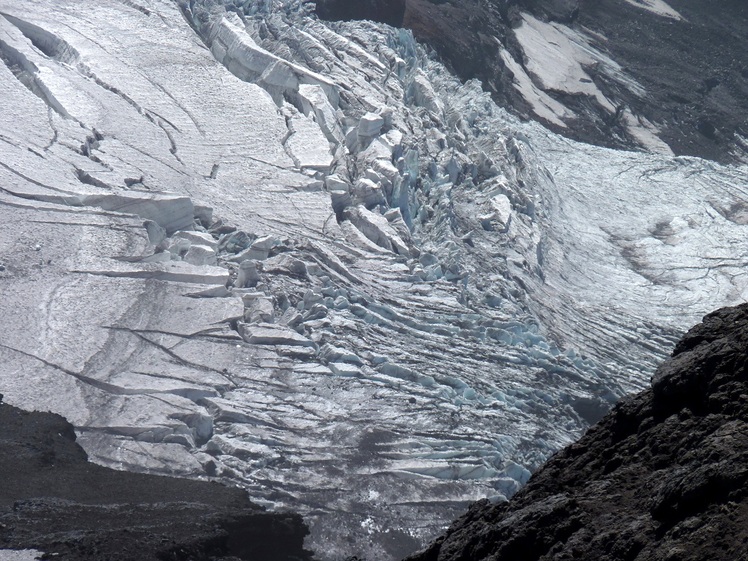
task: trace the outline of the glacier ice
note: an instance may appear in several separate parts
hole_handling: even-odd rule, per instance
[[[313,526],[309,545],[326,559],[355,555],[390,560],[434,535],[473,499],[509,497],[549,454],[576,438],[596,415],[626,393],[640,389],[680,333],[706,311],[746,299],[746,169],[660,154],[621,152],[576,143],[509,116],[474,82],[460,83],[418,46],[408,32],[368,22],[329,24],[313,19],[302,2],[233,2],[228,12],[215,2],[64,2],[0,0],[0,168],[0,282],[4,287],[0,385],[8,403],[61,413],[73,421],[92,460],[120,468],[218,479],[243,486],[266,506],[299,509]],[[408,529],[394,547],[388,528]]]

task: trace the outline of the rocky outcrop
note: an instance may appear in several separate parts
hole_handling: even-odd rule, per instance
[[[604,0],[597,2],[581,2],[573,25],[575,29],[587,28],[605,38],[593,42],[620,64],[631,77],[643,87],[644,92],[638,94],[635,89],[621,87],[594,70],[590,73],[593,80],[617,106],[624,106],[640,118],[658,124],[660,130],[657,134],[678,155],[698,156],[719,161],[746,161],[746,138],[748,131],[748,84],[744,53],[747,47],[748,9],[745,2],[735,1],[721,2],[718,11],[708,0],[682,0],[663,2],[636,2],[632,0]],[[600,131],[590,130],[579,138],[594,140],[604,129],[592,122]]]
[[[324,19],[333,20],[367,19],[389,24],[395,26],[400,26],[405,12],[406,0],[367,0],[355,2],[344,0],[324,0],[317,3],[318,14]]]
[[[598,561],[721,560],[745,559],[748,552],[748,375],[745,358],[748,353],[748,304],[709,314],[678,343],[672,357],[656,371],[651,389],[621,403],[579,441],[554,456],[509,503],[492,505],[485,501],[477,503],[427,550],[410,557],[409,561],[506,560],[594,559]]]
[[[0,559],[6,559],[7,550],[32,548],[64,559],[79,560],[198,560],[233,559],[256,560],[311,559],[311,554],[303,549],[303,539],[308,532],[299,515],[267,513],[260,507],[250,503],[244,490],[214,483],[116,471],[89,463],[83,449],[76,444],[74,428],[61,417],[52,413],[26,412],[6,404],[0,404],[0,471],[3,481],[0,491]]]

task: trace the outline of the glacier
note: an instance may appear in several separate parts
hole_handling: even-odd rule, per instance
[[[474,81],[460,83],[405,31],[369,22],[322,22],[312,15],[310,4],[296,1],[104,0],[95,3],[0,0],[0,283],[3,287],[0,388],[11,405],[60,413],[72,421],[91,460],[115,468],[191,477],[209,477],[246,488],[252,499],[270,508],[299,510],[311,526],[309,545],[322,560],[357,555],[372,560],[397,558],[418,548],[479,497],[500,501],[512,495],[550,454],[574,440],[620,397],[646,387],[653,371],[685,329],[710,310],[746,300],[748,251],[748,168],[655,152],[625,152],[579,143],[509,115]]]

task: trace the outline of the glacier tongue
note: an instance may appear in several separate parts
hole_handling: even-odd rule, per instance
[[[211,2],[65,2],[0,0],[0,173],[0,282],[4,286],[0,386],[8,403],[58,412],[72,420],[91,459],[117,468],[217,478],[246,487],[255,500],[304,512],[312,528],[310,544],[325,560],[357,554],[373,560],[399,557],[422,544],[478,497],[500,500],[514,493],[545,458],[576,437],[618,398],[642,387],[679,334],[703,313],[746,299],[746,170],[693,159],[614,151],[576,143],[507,116],[475,82],[460,83],[424,53],[409,33],[366,22],[326,24],[307,16],[303,2],[239,3],[228,12]]]

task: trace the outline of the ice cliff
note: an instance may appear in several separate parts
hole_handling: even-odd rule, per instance
[[[502,501],[517,491],[550,454],[569,443],[625,394],[642,389],[683,330],[709,310],[746,299],[746,169],[693,158],[618,151],[577,143],[507,115],[475,81],[461,83],[402,30],[368,22],[322,23],[299,2],[247,2],[103,0],[95,3],[0,0],[0,283],[3,287],[0,388],[11,405],[60,413],[73,423],[90,458],[117,469],[216,479],[241,486],[264,505],[301,511],[311,528],[310,547],[326,560],[354,553],[373,559],[391,559],[419,548],[476,498]]]

